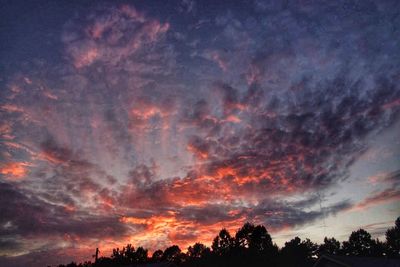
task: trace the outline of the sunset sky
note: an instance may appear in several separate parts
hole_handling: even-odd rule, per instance
[[[362,227],[376,238],[383,238],[385,230],[393,224],[400,211],[400,1],[267,1],[255,0],[241,1],[193,0],[171,1],[23,1],[1,0],[0,13],[0,259],[6,266],[43,266],[74,261],[90,260],[95,248],[100,247],[100,256],[109,256],[112,248],[130,243],[153,250],[176,244],[184,250],[199,240],[208,246],[222,227],[233,233],[246,221],[265,225],[279,247],[296,235],[320,243],[325,236],[333,236],[342,242],[354,230]]]

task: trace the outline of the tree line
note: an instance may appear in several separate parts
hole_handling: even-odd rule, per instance
[[[307,238],[302,241],[298,236],[289,241],[281,248],[274,244],[270,235],[264,225],[254,225],[248,222],[243,225],[233,236],[226,229],[222,229],[213,240],[211,247],[198,243],[188,247],[186,254],[176,245],[170,246],[163,251],[157,250],[150,256],[147,249],[142,247],[134,248],[130,243],[124,247],[113,249],[111,257],[100,257],[94,262],[72,263],[65,265],[61,265],[57,267],[100,267],[133,266],[147,263],[172,262],[179,266],[186,267],[206,267],[250,266],[303,267],[311,267],[319,257],[324,254],[375,257],[400,258],[400,217],[397,217],[394,226],[386,231],[385,240],[373,239],[366,230],[360,229],[351,233],[347,241],[341,243],[334,238],[325,237],[322,244],[316,244]]]

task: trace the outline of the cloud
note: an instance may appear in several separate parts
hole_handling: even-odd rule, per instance
[[[3,215],[1,221],[1,236],[23,236],[26,238],[34,238],[50,236],[56,234],[64,234],[66,233],[80,237],[88,237],[97,238],[124,234],[126,230],[119,222],[118,218],[105,216],[97,216],[93,214],[77,213],[74,214],[67,210],[61,205],[56,205],[45,202],[33,195],[25,194],[16,188],[6,183],[0,183],[1,199],[1,210]]]
[[[349,178],[349,167],[369,148],[366,139],[381,133],[398,120],[400,92],[398,82],[399,48],[391,27],[398,24],[391,3],[358,3],[358,9],[344,8],[336,3],[262,3],[258,1],[242,10],[234,4],[217,5],[210,14],[208,6],[191,1],[183,1],[172,7],[154,7],[92,3],[70,15],[63,28],[59,46],[53,48],[65,57],[56,63],[30,59],[5,80],[5,89],[0,91],[0,125],[2,165],[0,191],[2,219],[0,245],[27,254],[26,244],[50,239],[55,245],[63,243],[56,236],[65,236],[68,247],[78,246],[83,250],[90,246],[100,245],[109,249],[126,241],[155,248],[163,248],[175,242],[184,247],[195,241],[209,242],[222,227],[235,231],[247,220],[264,224],[274,233],[289,228],[295,228],[355,207],[363,209],[398,200],[398,172],[376,177],[376,182],[388,187],[356,204],[346,200],[336,203],[327,198],[326,208],[318,208],[319,194],[334,189],[337,184]],[[164,15],[178,13],[182,16]]]
[[[225,72],[227,71],[228,67],[226,62],[222,57],[217,51],[206,51],[203,56],[206,59],[216,63],[221,70]]]
[[[32,164],[28,162],[11,162],[3,164],[0,167],[0,172],[6,180],[17,181],[25,178],[29,171],[28,168],[32,166]]]
[[[385,222],[381,222],[364,225],[361,227],[360,228],[364,229],[370,233],[377,236],[384,237],[385,234],[388,229],[392,226],[393,222],[391,221],[387,221]]]
[[[187,149],[201,159],[207,159],[209,155],[209,151],[210,147],[208,143],[203,140],[203,139],[196,136],[192,136],[188,142],[188,144]]]
[[[64,164],[74,159],[74,158],[70,149],[63,147],[59,147],[53,139],[49,138],[49,139],[42,143],[41,145],[42,153],[42,157],[52,163],[57,164]]]
[[[105,10],[98,10],[88,17],[86,23],[87,27],[82,30],[76,22],[72,22],[68,25],[63,37],[66,47],[67,54],[72,60],[74,66],[78,69],[90,66],[97,61],[107,66],[117,68],[119,65],[127,67],[130,63],[136,59],[138,54],[144,49],[152,45],[169,29],[169,23],[161,23],[157,20],[147,18],[133,7],[128,5],[124,5],[117,8],[112,8]]]
[[[399,181],[400,173],[398,170],[393,172],[387,173],[380,173],[377,175],[369,177],[369,182],[375,185],[379,185],[390,186],[385,189],[373,191],[370,196],[367,197],[361,201],[353,205],[350,210],[352,211],[363,210],[368,209],[372,207],[389,203],[397,203],[400,198],[400,185]]]
[[[76,262],[83,262],[89,258],[93,252],[91,249],[63,248],[62,249],[58,248],[47,248],[46,250],[36,251],[31,252],[26,254],[9,257],[5,256],[0,256],[0,260],[3,266],[8,267],[38,266],[42,266],[42,263],[45,263],[51,266],[60,264],[60,259],[63,264],[67,264],[73,261]]]
[[[192,0],[181,0],[178,6],[178,11],[182,13],[190,14],[195,12],[196,10],[196,2]]]
[[[330,206],[316,210],[306,211],[302,209],[289,204],[271,202],[267,202],[261,203],[255,207],[252,211],[250,215],[257,221],[259,221],[273,231],[281,230],[295,227],[310,223],[330,215],[334,215],[339,212],[347,210],[352,204],[348,201],[341,201],[343,202],[336,203]]]

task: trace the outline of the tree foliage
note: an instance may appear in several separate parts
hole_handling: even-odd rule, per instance
[[[386,237],[387,251],[390,256],[399,257],[400,257],[400,217],[398,217],[395,222],[395,226],[392,228],[388,229],[386,233]]]
[[[288,266],[300,266],[298,267],[312,266],[312,264],[316,258],[318,246],[314,243],[307,239],[302,241],[299,237],[295,237],[295,238],[285,243],[285,245],[281,251],[281,261],[285,263]]]
[[[319,246],[317,252],[317,253],[319,257],[325,254],[336,255],[340,253],[340,242],[338,241],[334,238],[329,238],[325,237],[324,239],[324,243],[320,245]]]
[[[182,262],[183,260],[184,255],[182,255],[181,250],[178,245],[174,245],[165,249],[165,250],[162,257],[163,260],[171,262],[178,263]]]
[[[202,243],[196,243],[188,248],[185,254],[176,244],[163,250],[155,250],[150,258],[147,249],[140,247],[136,249],[129,243],[125,247],[113,249],[110,257],[100,257],[95,263],[87,262],[78,264],[73,261],[67,265],[59,265],[59,267],[101,267],[134,266],[146,263],[168,261],[183,267],[224,267],[247,266],[259,267],[264,266],[289,267],[312,267],[317,258],[324,254],[360,256],[387,257],[399,257],[400,239],[400,217],[395,221],[395,226],[387,230],[385,242],[374,240],[368,232],[362,229],[352,232],[348,239],[341,244],[334,238],[325,237],[323,243],[318,245],[307,239],[301,240],[298,236],[287,242],[280,251],[274,243],[266,228],[261,225],[254,225],[248,222],[243,225],[232,237],[226,229],[222,229],[212,242],[211,249]]]
[[[155,251],[154,251],[152,255],[151,260],[153,262],[158,262],[162,261],[163,253],[163,251],[159,249]]]
[[[212,245],[212,249],[214,253],[221,256],[221,255],[225,255],[229,253],[232,249],[234,246],[234,240],[226,229],[222,229],[219,233],[214,239]]]
[[[373,252],[372,253],[374,246],[375,248],[375,242],[371,237],[371,236],[368,232],[363,229],[358,229],[360,230],[354,231],[352,232],[350,236],[348,241],[344,241],[343,244],[343,250],[345,255],[360,256],[372,256]]]
[[[208,248],[203,244],[199,243],[195,243],[192,248],[192,246],[190,246],[188,247],[188,251],[187,253],[190,258],[200,258],[204,256],[208,253],[210,253],[210,249]]]

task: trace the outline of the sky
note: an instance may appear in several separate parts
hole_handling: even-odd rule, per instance
[[[112,249],[130,243],[153,250],[177,244],[184,250],[197,241],[209,245],[220,229],[225,228],[234,233],[246,221],[265,225],[275,243],[281,246],[296,235],[320,243],[325,236],[346,240],[351,232],[361,227],[370,232],[374,238],[384,238],[385,230],[393,225],[400,212],[400,1],[263,1],[259,0],[239,1],[190,0],[174,1],[5,1],[0,8],[0,259],[4,266],[42,266],[90,259],[97,246],[101,256],[109,256]]]

